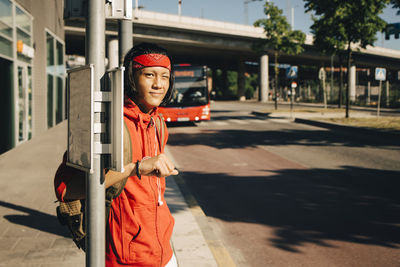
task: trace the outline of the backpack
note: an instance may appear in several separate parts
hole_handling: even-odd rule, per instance
[[[61,225],[66,225],[68,228],[77,247],[86,252],[85,241],[86,234],[85,229],[85,199],[82,200],[76,200],[61,202],[59,202],[59,205],[56,209],[58,219]],[[122,193],[128,178],[127,178],[107,188],[105,194],[105,222],[107,226],[112,201]],[[132,147],[130,135],[127,125],[124,120],[124,164],[129,164],[132,160]],[[162,115],[160,112],[155,121],[155,125],[158,137],[160,141],[160,145],[163,145],[165,140],[165,123]]]

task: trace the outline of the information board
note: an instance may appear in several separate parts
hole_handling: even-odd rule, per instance
[[[82,67],[73,69],[68,71],[67,89],[68,91],[68,136],[67,159],[67,165],[89,172],[93,172],[93,90],[93,65],[89,65]]]

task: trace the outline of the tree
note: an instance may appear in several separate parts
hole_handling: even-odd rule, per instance
[[[386,26],[386,22],[378,16],[389,2],[389,0],[332,0],[328,1],[324,0],[305,0],[305,5],[306,11],[314,11],[316,17],[312,26],[317,39],[328,40],[329,43],[337,45],[342,43],[346,44],[348,81],[346,89],[346,118],[349,118],[350,94],[350,77],[349,73],[352,62],[352,54],[354,49],[365,48],[369,45],[373,45],[376,40],[376,32],[383,31]]]
[[[311,31],[314,35],[314,45],[316,49],[320,51],[324,54],[332,56],[333,55],[339,55],[340,75],[339,89],[338,102],[338,106],[340,109],[342,100],[343,77],[343,73],[342,54],[346,44],[344,40],[332,38],[334,35],[335,28],[331,26],[334,22],[332,18],[322,19],[318,19],[313,16],[314,23],[311,27]]]
[[[393,8],[397,8],[400,9],[400,0],[391,0],[390,2],[393,6]],[[397,13],[397,15],[400,15],[400,10],[398,10]]]
[[[266,2],[264,6],[264,12],[268,18],[264,19],[260,19],[255,22],[253,26],[259,27],[263,27],[266,35],[266,39],[262,39],[254,45],[254,49],[259,52],[263,53],[267,50],[272,50],[274,57],[274,64],[275,84],[274,88],[275,108],[277,110],[277,94],[279,86],[278,77],[279,72],[278,65],[278,58],[280,54],[288,54],[292,55],[301,53],[304,50],[303,45],[305,41],[306,35],[302,32],[298,30],[292,30],[290,25],[287,21],[286,17],[282,15],[282,10],[280,9],[271,2]]]

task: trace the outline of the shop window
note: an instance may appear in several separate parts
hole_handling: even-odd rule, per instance
[[[65,101],[65,74],[64,51],[64,44],[57,40],[55,36],[49,33],[46,33],[47,43],[47,64],[46,68],[47,76],[47,87],[48,91],[47,98],[47,103],[48,128],[52,127],[56,124],[60,123],[64,119]]]

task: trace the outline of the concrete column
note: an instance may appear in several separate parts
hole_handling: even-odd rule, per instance
[[[244,61],[241,60],[239,63],[238,74],[238,97],[240,101],[244,101],[246,100],[245,95],[245,66]]]
[[[269,93],[269,59],[267,54],[261,56],[260,63],[260,75],[259,73],[260,81],[259,100],[261,102],[266,102],[268,101]]]
[[[119,51],[120,65],[124,64],[123,63],[124,57],[128,51],[132,48],[133,44],[133,40],[132,33],[133,35],[132,25],[132,21],[130,20],[123,20],[119,21]]]
[[[217,72],[217,67],[213,67],[215,68],[212,68],[212,92],[213,90],[216,95],[217,91],[216,93],[217,86],[216,88]]]
[[[222,94],[224,99],[227,96],[228,88],[229,85],[228,82],[227,70],[226,67],[223,67],[222,72],[222,79],[223,81],[222,86],[221,90],[222,88]]]
[[[108,42],[108,69],[113,69],[118,67],[119,65],[119,55],[118,50],[119,52],[118,43],[118,39],[113,39]]]
[[[390,85],[389,80],[386,80],[386,107],[389,107],[390,103],[389,89]]]
[[[354,65],[353,64],[350,68],[350,74],[349,72],[350,78],[349,80],[350,84],[350,88],[349,86],[350,92],[350,101],[355,101],[356,99],[356,66]]]

